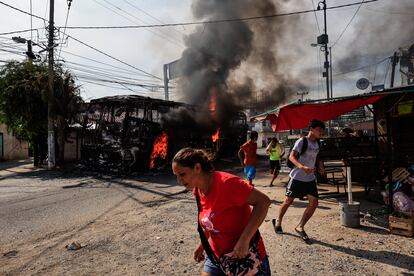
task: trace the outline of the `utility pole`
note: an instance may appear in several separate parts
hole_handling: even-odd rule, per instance
[[[394,86],[395,73],[396,65],[398,61],[398,57],[397,52],[394,52],[394,54],[392,58],[392,69],[391,76],[390,87],[393,88]]]
[[[332,63],[332,47],[329,47],[330,67],[329,66],[330,70],[330,97],[332,100],[333,96],[333,78],[332,69],[333,71],[332,66],[333,68]]]
[[[169,82],[168,69],[169,65],[168,64],[164,64],[163,66],[164,80],[164,88],[165,96],[165,100],[169,100],[169,88],[168,86]]]
[[[55,95],[54,94],[54,0],[50,0],[50,7],[49,26],[48,49],[49,53],[48,58],[48,76],[49,86],[48,109],[48,168],[51,169],[55,168],[56,163],[55,160],[55,141],[54,124],[53,120],[51,116],[52,103]]]
[[[323,0],[321,3],[323,4],[324,16],[324,33],[322,41],[321,41],[324,47],[325,55],[325,60],[324,64],[325,72],[326,83],[327,97],[328,102],[330,98],[330,81],[329,72],[330,64],[328,59],[329,57],[328,44],[329,40],[327,32],[327,20],[326,11],[327,9],[326,0]],[[328,136],[331,136],[331,122],[329,119],[328,124]]]
[[[330,87],[329,76],[329,68],[330,66],[328,58],[329,58],[328,43],[327,24],[327,20],[326,11],[327,7],[326,4],[326,0],[324,0],[322,1],[324,13],[324,34],[325,38],[323,41],[324,48],[325,54],[325,62],[324,64],[326,81],[327,97],[328,101],[330,98],[330,92],[329,85]]]

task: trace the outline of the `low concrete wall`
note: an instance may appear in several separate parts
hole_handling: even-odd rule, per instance
[[[9,133],[8,133],[6,125],[0,124],[0,132],[3,133],[3,160],[20,160],[29,158],[29,145],[27,141],[20,140],[18,139],[14,136]]]

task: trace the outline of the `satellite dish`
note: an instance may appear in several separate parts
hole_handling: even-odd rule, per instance
[[[361,90],[363,90],[367,89],[370,83],[368,79],[364,78],[362,78],[358,80],[356,84],[357,88]]]

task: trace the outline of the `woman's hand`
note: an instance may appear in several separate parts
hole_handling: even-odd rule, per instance
[[[249,252],[249,244],[248,240],[247,242],[239,240],[236,244],[232,252],[224,255],[230,257],[235,258],[239,258],[237,259],[243,258],[247,256]]]
[[[204,248],[202,244],[200,242],[200,244],[194,252],[194,260],[199,263],[200,262],[204,260],[205,258],[204,252]]]

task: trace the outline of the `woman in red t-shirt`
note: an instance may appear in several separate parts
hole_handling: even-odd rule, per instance
[[[234,175],[214,170],[211,160],[203,150],[186,148],[179,151],[173,159],[172,168],[177,180],[189,190],[193,190],[194,196],[198,192],[200,207],[198,218],[200,224],[213,252],[217,259],[224,255],[235,258],[243,258],[248,255],[251,242],[261,224],[266,216],[270,202],[268,197],[248,184],[240,178]],[[223,275],[222,271],[213,260],[204,254],[204,246],[200,242],[194,253],[194,259],[198,262],[205,260],[204,268],[201,275]],[[259,270],[255,275],[270,275],[270,268],[262,238],[260,237],[257,243],[257,247],[261,262]]]

